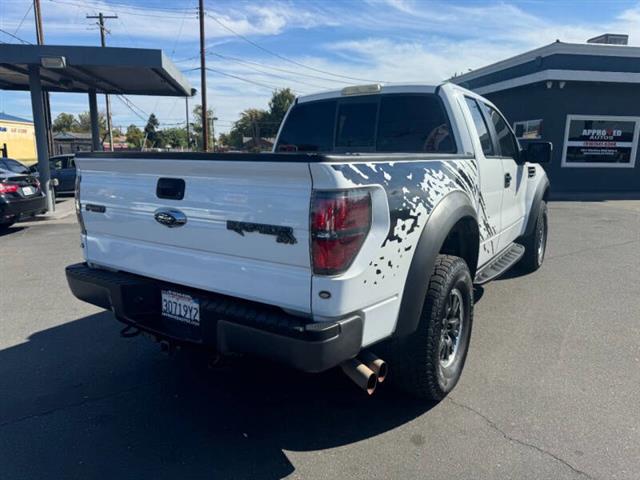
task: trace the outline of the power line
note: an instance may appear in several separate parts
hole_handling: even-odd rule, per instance
[[[135,115],[143,121],[147,122],[150,115],[146,114],[146,112],[139,107],[135,105],[132,101],[123,95],[116,95],[117,98]],[[138,112],[143,112],[141,113]]]
[[[225,60],[234,61],[238,63],[243,64],[245,67],[260,73],[285,80],[289,82],[293,82],[312,87],[322,89],[326,87],[314,84],[299,80],[292,79],[281,75],[276,74],[257,68],[246,63],[241,60],[232,59],[231,57],[226,58],[220,54],[212,53],[210,54]]]
[[[18,26],[13,33],[16,35],[22,26],[26,18],[30,12],[33,7],[33,3],[30,3],[28,8],[21,20]]]
[[[216,69],[210,67],[206,67],[206,70],[225,76],[246,82],[252,84],[265,88],[271,89],[275,89],[279,88],[279,87],[255,81],[245,78]]]
[[[272,85],[252,80],[245,78],[232,74],[219,70],[208,67],[207,66],[206,70],[225,76],[232,78],[258,86],[272,90],[276,90],[282,88],[282,86]],[[298,91],[298,93],[304,93],[299,91]]]
[[[316,75],[303,73],[276,67],[275,66],[267,65],[257,62],[226,55],[215,53],[209,53],[210,55],[214,55],[222,58],[241,63],[256,65],[260,67],[277,71],[294,75],[299,76],[345,84],[349,85],[353,85],[353,82],[349,82],[342,80],[324,77]]]
[[[283,60],[304,68],[328,75],[357,81],[376,82],[386,83],[383,81],[359,78],[334,73],[306,65],[291,59],[268,49],[253,41],[229,27],[212,15],[207,13],[209,17],[222,27],[234,35],[261,50],[267,53]]]
[[[34,45],[32,43],[21,38],[5,30],[0,28],[0,32],[1,32],[19,41],[24,44]]]
[[[174,12],[178,12],[191,11],[195,12],[197,9],[194,7],[171,7],[152,5],[148,7],[141,7],[124,2],[110,0],[103,2],[110,6],[114,5],[117,6],[121,6],[126,8],[144,10],[152,10]]]
[[[161,8],[152,8],[136,7],[129,5],[119,3],[118,6],[126,12],[123,12],[129,15],[158,18],[169,19],[180,19],[183,17],[176,15],[161,15],[150,13],[155,11],[160,12],[166,11]],[[80,7],[87,7],[87,5],[72,1],[73,0],[47,0],[54,3],[63,4]],[[108,7],[112,4],[112,2],[101,5]],[[194,16],[195,18],[195,11]]]

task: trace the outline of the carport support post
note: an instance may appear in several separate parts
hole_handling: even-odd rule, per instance
[[[89,89],[89,103],[90,115],[91,129],[92,147],[92,151],[101,151],[102,147],[100,139],[99,124],[99,119],[97,103],[97,97],[95,89]]]
[[[47,210],[51,212],[55,211],[52,193],[50,189],[50,179],[49,156],[47,134],[47,126],[45,119],[42,89],[41,86],[40,65],[29,65],[29,81],[36,142],[38,161],[39,180],[46,195],[47,205]]]

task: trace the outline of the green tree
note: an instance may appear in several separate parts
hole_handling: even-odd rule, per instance
[[[231,145],[229,135],[228,135],[224,133],[220,133],[218,137],[218,144],[220,145],[229,146]]]
[[[243,144],[243,138],[250,137],[253,139],[254,149],[259,149],[260,138],[266,138],[275,137],[278,131],[280,125],[289,108],[296,98],[291,89],[285,88],[286,89],[275,90],[269,102],[269,111],[258,109],[248,109],[241,113],[239,120],[234,123],[234,125],[226,138],[227,144],[235,148],[242,148]]]
[[[235,122],[229,134],[229,138],[232,146],[240,149],[243,145],[243,137],[251,137],[253,140],[254,148],[258,147],[260,138],[263,136],[263,130],[267,124],[269,115],[267,111],[259,109],[247,109],[240,114],[240,119]]]
[[[201,105],[195,105],[192,111],[193,115],[192,132],[194,138],[192,140],[192,144],[197,145],[202,145],[203,121],[203,113]],[[209,125],[212,126],[212,121],[210,120],[214,118],[214,111],[211,109],[207,109],[207,117],[209,120]],[[209,140],[215,138],[213,128],[211,128],[209,132]]]
[[[156,145],[158,138],[158,133],[157,129],[160,123],[154,113],[151,113],[144,129],[144,132],[146,140],[144,146],[156,147]]]
[[[52,124],[52,130],[55,132],[70,132],[76,126],[77,122],[73,114],[67,113],[62,112],[56,117]]]
[[[127,129],[126,134],[126,139],[129,147],[134,148],[141,148],[143,143],[144,138],[144,134],[142,130],[135,125],[131,124]]]
[[[84,112],[79,114],[78,115],[78,119],[74,126],[72,131],[82,133],[91,133],[91,117],[89,112]],[[102,112],[98,112],[98,121],[99,131],[102,144],[105,140],[107,135],[107,128],[106,115]]]
[[[182,127],[174,127],[170,128],[164,129],[158,132],[158,146],[164,148],[185,148],[188,146],[186,129]]]
[[[262,137],[275,137],[278,131],[280,125],[289,108],[295,100],[295,95],[290,88],[285,88],[274,91],[271,99],[269,102],[268,123],[265,123],[262,129]]]

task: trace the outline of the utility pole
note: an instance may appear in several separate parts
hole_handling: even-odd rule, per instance
[[[190,152],[191,148],[190,129],[189,107],[188,96],[186,96],[185,99],[185,104],[186,124],[187,144],[187,148]]]
[[[199,13],[200,35],[200,48],[201,92],[202,121],[203,147],[204,152],[208,152],[209,136],[208,116],[207,103],[206,71],[205,50],[205,36],[204,13],[204,0],[199,0]]]
[[[87,15],[86,18],[89,19],[98,19],[98,25],[100,30],[101,42],[101,47],[106,47],[106,37],[105,33],[108,33],[108,31],[105,27],[104,22],[105,19],[116,19],[119,17],[116,15],[104,15],[101,11],[97,16],[93,16]],[[110,103],[110,99],[108,94],[105,94],[106,114],[107,126],[110,150],[113,151],[113,144],[112,123]]]
[[[33,0],[34,8],[34,13],[36,25],[36,34],[37,44],[40,45],[44,44],[44,38],[42,26],[42,21],[40,5],[40,0]]]
[[[51,114],[49,92],[44,91],[43,96],[45,120],[47,135],[47,139],[49,155],[53,155],[53,140],[51,128],[52,121]],[[44,36],[40,4],[40,0],[33,0],[33,4],[36,29],[36,39],[38,45],[44,45]]]

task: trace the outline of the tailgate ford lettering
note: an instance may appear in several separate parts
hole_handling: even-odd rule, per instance
[[[276,243],[292,244],[296,244],[297,240],[294,235],[292,227],[279,226],[275,225],[253,223],[227,220],[227,229],[234,231],[244,237],[244,232],[250,233],[252,232],[256,232],[267,235],[276,235]]]

